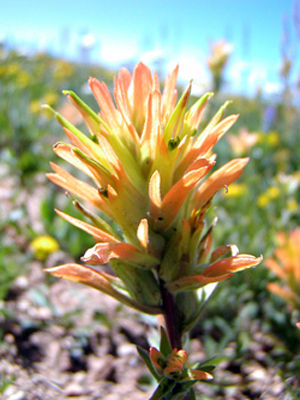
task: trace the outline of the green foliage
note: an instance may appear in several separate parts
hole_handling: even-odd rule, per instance
[[[21,268],[18,264],[16,259],[11,256],[13,252],[17,250],[15,247],[11,246],[10,247],[6,246],[0,250],[0,277],[1,275],[0,282],[0,300],[4,300],[6,296],[11,287],[12,283],[15,279],[21,272]]]
[[[165,330],[162,326],[160,330],[160,335],[161,339],[160,340],[160,350],[163,356],[166,357],[172,352],[172,348],[171,346]]]
[[[44,199],[41,204],[41,216],[43,220],[46,232],[57,239],[60,244],[62,249],[64,249],[70,253],[73,257],[77,259],[82,256],[86,249],[94,245],[94,239],[81,230],[75,228],[56,214],[55,209],[60,201],[63,205],[62,210],[66,213],[78,218],[81,218],[81,213],[73,206],[71,199],[66,197],[60,190],[50,183],[52,190],[49,195],[49,196]]]
[[[13,382],[15,377],[12,375],[8,375],[5,373],[3,373],[0,377],[0,394],[3,394],[6,390]]]

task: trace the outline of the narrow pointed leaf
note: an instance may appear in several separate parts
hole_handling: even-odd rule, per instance
[[[176,383],[174,380],[171,380],[167,378],[166,378],[162,380],[153,394],[150,398],[149,400],[159,400],[161,399],[169,393],[171,393],[172,389],[175,387]]]
[[[166,357],[172,353],[172,348],[166,331],[162,325],[160,328],[160,336],[161,334],[160,341],[160,350],[163,356]]]
[[[151,361],[149,354],[146,350],[139,346],[137,346],[137,350],[139,354],[144,361],[150,372],[158,382],[162,380],[162,378],[156,371]]]

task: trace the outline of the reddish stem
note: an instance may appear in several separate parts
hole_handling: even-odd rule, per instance
[[[180,326],[180,322],[178,314],[178,309],[176,305],[174,296],[167,290],[165,286],[163,281],[161,279],[160,284],[162,299],[162,306],[164,313],[164,315],[168,337],[172,348],[182,349],[182,340]],[[183,400],[190,400],[190,396],[188,392]]]
[[[178,310],[175,301],[174,297],[166,288],[162,280],[160,283],[161,288],[162,302],[162,307],[164,311],[164,315],[166,326],[168,336],[172,349],[176,348],[181,350],[182,346],[181,334],[179,326]]]

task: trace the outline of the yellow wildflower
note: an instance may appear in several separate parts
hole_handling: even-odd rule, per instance
[[[39,236],[33,240],[30,244],[30,246],[36,258],[42,261],[46,260],[49,255],[59,250],[59,245],[57,241],[53,237],[45,235],[46,236]]]
[[[6,71],[6,67],[4,65],[0,65],[0,77],[4,75],[5,75]]]
[[[63,60],[57,60],[53,73],[53,78],[54,80],[59,82],[71,77],[74,73],[74,67],[70,62]]]
[[[267,193],[268,197],[272,200],[278,198],[280,195],[280,191],[279,187],[275,186],[271,186],[267,191]]]
[[[10,62],[6,67],[6,74],[9,76],[13,76],[17,75],[20,71],[20,65],[16,62]]]
[[[36,114],[40,112],[41,104],[42,103],[38,100],[32,100],[29,104],[29,109],[32,114]]]
[[[259,136],[259,142],[267,144],[269,147],[273,147],[277,146],[280,140],[280,137],[278,132],[274,131],[271,131],[267,133],[260,133]]]
[[[287,169],[287,166],[290,161],[291,157],[291,152],[287,149],[281,149],[275,152],[274,157],[279,169],[282,170],[282,171]]]
[[[289,199],[287,204],[287,208],[289,211],[294,212],[298,210],[299,205],[295,199],[293,198],[291,199]]]
[[[257,203],[260,208],[264,208],[271,202],[276,199],[280,196],[280,191],[279,187],[275,186],[271,186],[273,187],[268,188],[266,192],[262,194],[258,197]]]
[[[265,194],[261,194],[258,198],[257,203],[260,208],[265,208],[270,202],[270,201],[269,197]]]
[[[17,76],[16,83],[20,88],[24,88],[28,86],[30,84],[31,78],[30,74],[27,72],[23,70],[21,70],[18,74]]]
[[[243,196],[246,192],[247,194],[247,188],[246,184],[242,183],[232,183],[228,188],[227,193],[226,191],[226,196],[229,197],[237,198]]]
[[[49,92],[44,95],[42,100],[44,105],[44,103],[46,103],[51,106],[55,105],[58,102],[59,98],[57,94],[58,93],[51,92]]]
[[[32,114],[36,114],[40,112],[42,104],[46,103],[45,102],[50,105],[53,106],[57,103],[58,99],[58,95],[56,93],[50,92],[46,94],[41,99],[37,100],[32,100],[29,104],[29,109]]]

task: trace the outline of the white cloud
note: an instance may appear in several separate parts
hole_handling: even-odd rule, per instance
[[[197,96],[203,94],[204,91],[208,90],[210,83],[210,79],[207,71],[205,62],[199,60],[199,58],[189,56],[183,57],[185,56],[180,55],[178,59],[169,61],[166,66],[166,71],[169,72],[175,67],[178,62],[179,68],[178,81],[183,84],[187,86],[190,81],[193,80],[192,87],[192,94]]]
[[[276,82],[266,82],[264,87],[263,90],[268,94],[279,94],[282,90],[282,85],[280,83]]]

